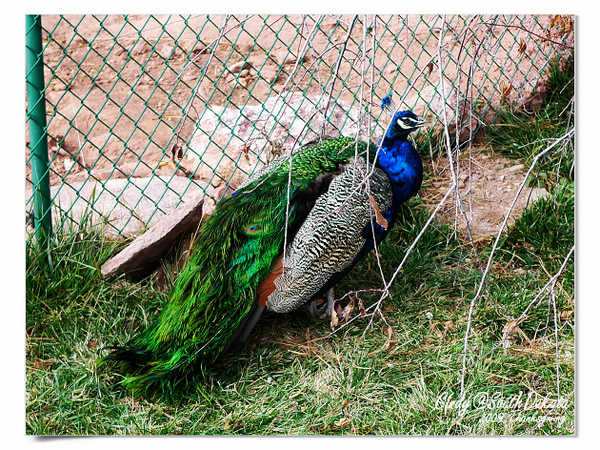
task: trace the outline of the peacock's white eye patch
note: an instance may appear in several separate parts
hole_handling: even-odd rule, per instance
[[[416,117],[404,116],[406,117],[401,117],[397,119],[397,124],[402,128],[406,130],[413,130],[420,127],[427,125],[429,122],[422,118]]]
[[[416,125],[415,121],[412,118],[408,117],[398,118],[397,122],[400,127],[404,129],[410,129],[415,127]]]

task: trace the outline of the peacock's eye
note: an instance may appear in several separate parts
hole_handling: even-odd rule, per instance
[[[409,118],[399,118],[397,121],[398,125],[402,128],[407,129],[413,128],[414,125],[411,119]]]
[[[428,123],[426,120],[409,116],[400,117],[397,121],[398,125],[402,128],[408,130],[412,130],[418,128],[427,124]]]

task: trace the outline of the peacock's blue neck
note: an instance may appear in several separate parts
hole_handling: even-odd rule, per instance
[[[414,196],[420,188],[423,177],[423,168],[422,161],[418,153],[410,142],[403,136],[392,138],[387,136],[382,140],[378,158],[378,162],[390,178],[392,185],[395,205],[399,205]]]

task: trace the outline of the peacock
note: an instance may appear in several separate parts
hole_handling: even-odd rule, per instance
[[[218,202],[213,214],[203,223],[194,244],[194,250],[186,265],[175,279],[170,299],[155,322],[124,345],[112,347],[113,351],[102,358],[100,362],[120,361],[128,367],[122,383],[139,395],[160,395],[169,399],[191,384],[200,384],[213,364],[235,344],[244,343],[263,312],[286,313],[321,298],[382,240],[393,226],[400,206],[419,191],[423,176],[423,165],[419,154],[407,138],[409,134],[428,123],[410,111],[400,111],[394,115],[384,136],[377,145],[346,137],[317,139],[290,155],[280,155],[253,175],[230,195]],[[331,295],[328,303],[317,310],[321,315],[331,311]]]

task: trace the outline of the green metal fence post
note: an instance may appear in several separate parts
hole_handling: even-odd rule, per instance
[[[33,192],[34,214],[36,239],[42,247],[46,247],[48,238],[52,231],[50,186],[49,179],[49,166],[45,98],[44,94],[45,90],[44,70],[42,53],[43,49],[41,15],[26,15],[26,74],[27,96],[27,122],[29,126]]]

